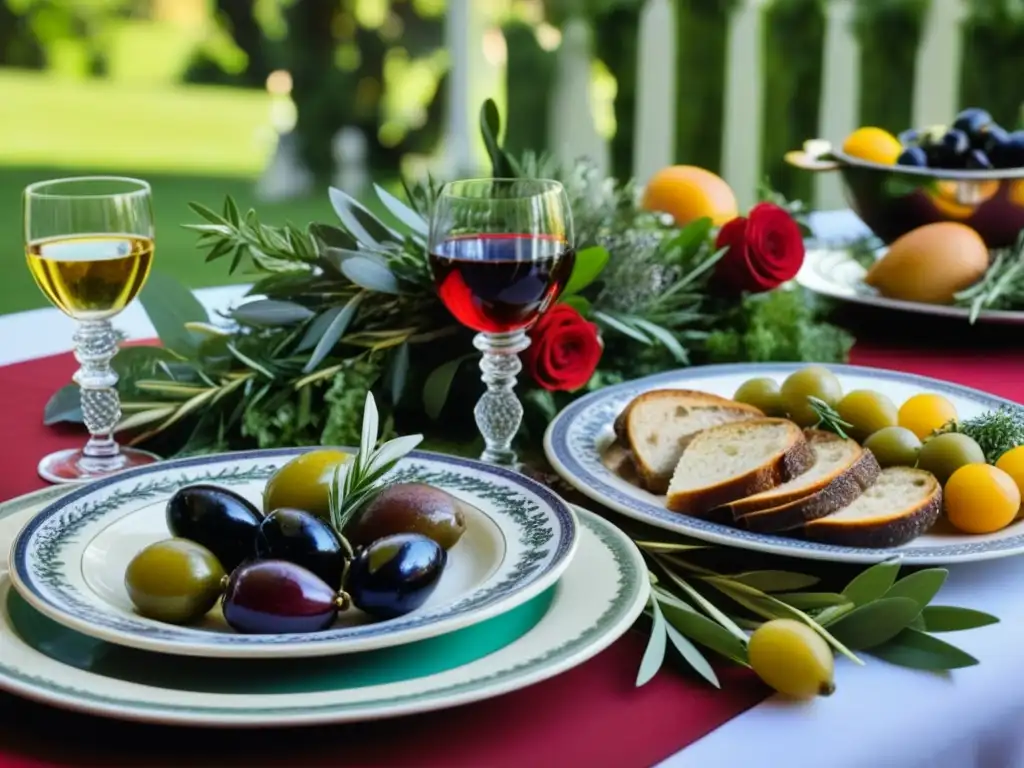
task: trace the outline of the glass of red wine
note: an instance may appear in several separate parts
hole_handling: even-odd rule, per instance
[[[493,178],[461,180],[448,183],[442,189],[434,207],[429,236],[429,261],[440,299],[460,323],[478,332],[473,345],[482,352],[480,366],[486,390],[473,411],[486,446],[481,458],[492,463],[514,466],[517,457],[511,446],[522,420],[523,408],[514,391],[517,375],[522,368],[518,355],[531,344],[526,332],[558,297],[571,274],[575,259],[572,216],[566,192],[559,182],[550,180]]]

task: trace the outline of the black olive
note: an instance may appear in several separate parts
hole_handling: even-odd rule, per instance
[[[345,564],[345,550],[339,537],[332,527],[315,515],[296,509],[283,508],[273,511],[260,524],[255,541],[255,554],[258,559],[283,560],[302,566],[316,575],[334,589],[340,588]]]
[[[168,500],[166,508],[166,520],[168,528],[173,536],[190,540],[208,548],[220,562],[225,571],[229,573],[242,562],[253,557],[256,533],[263,516],[254,505],[236,493],[214,485],[198,484],[181,488]]]
[[[446,550],[433,540],[419,534],[395,534],[378,540],[361,550],[353,561],[346,579],[345,588],[355,606],[366,613],[379,618],[392,618],[406,614],[420,607],[435,589],[447,561]]]

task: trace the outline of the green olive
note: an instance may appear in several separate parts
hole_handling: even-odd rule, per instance
[[[870,390],[855,390],[846,394],[837,404],[836,409],[841,418],[851,425],[846,431],[856,440],[862,440],[882,429],[897,425],[898,409],[891,399],[881,393]]]
[[[932,473],[943,485],[955,471],[964,465],[971,464],[985,463],[986,459],[983,451],[977,442],[967,435],[956,433],[943,433],[930,438],[923,444],[918,457],[918,467]]]
[[[221,593],[224,570],[214,555],[204,547],[187,539],[173,538],[154,543],[141,550],[130,562],[125,573],[125,585],[130,598],[140,614],[149,618],[173,624],[186,624],[198,620],[213,607]]]
[[[745,381],[736,391],[733,398],[736,402],[744,403],[756,407],[768,416],[779,416],[784,414],[785,410],[783,406],[779,384],[774,379],[767,377],[759,377]]]
[[[263,504],[264,512],[268,514],[277,509],[284,508],[298,509],[318,516],[325,520],[330,520],[329,496],[328,490],[333,481],[336,468],[351,459],[350,454],[335,450],[323,449],[300,454],[279,468],[268,481],[264,489]]]
[[[808,398],[816,397],[834,408],[843,396],[841,384],[836,376],[824,366],[810,366],[792,373],[783,383],[781,389],[782,402],[791,419],[801,426],[809,427],[818,422],[819,417],[812,407]]]
[[[881,467],[902,466],[912,467],[916,465],[921,447],[921,442],[913,432],[906,428],[895,426],[890,426],[877,431],[864,441],[863,447],[871,451]]]

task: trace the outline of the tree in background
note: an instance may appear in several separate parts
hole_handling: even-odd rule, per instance
[[[1017,0],[973,0],[965,25],[965,42],[961,86],[961,103],[965,106],[984,106],[1000,124],[1008,127],[1022,125],[1022,99],[1024,92],[1019,84],[1024,50],[1024,6]]]

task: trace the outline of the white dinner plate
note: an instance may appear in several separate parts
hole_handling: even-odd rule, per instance
[[[209,727],[279,727],[376,719],[441,709],[497,696],[551,678],[593,657],[628,630],[647,603],[649,583],[643,558],[633,543],[610,523],[579,509],[579,550],[559,582],[516,611],[524,610],[538,601],[549,599],[530,628],[497,651],[440,672],[405,679],[395,673],[390,681],[374,683],[361,674],[360,658],[399,652],[398,647],[335,659],[316,658],[284,662],[262,661],[255,669],[250,661],[157,656],[91,639],[51,622],[50,631],[37,626],[49,622],[12,591],[5,564],[0,560],[0,689],[62,708],[121,719]],[[5,547],[42,506],[67,489],[50,489],[0,505],[0,545]],[[445,635],[415,644],[441,646],[450,639]],[[197,678],[197,665],[205,665],[204,678]],[[238,664],[248,668],[248,674],[240,674]],[[202,690],[188,687],[191,678]]]
[[[349,653],[402,644],[449,632],[507,611],[537,595],[555,583],[572,559],[577,537],[574,514],[566,503],[544,486],[516,472],[476,461],[418,451],[400,461],[387,477],[388,482],[425,482],[444,489],[469,504],[466,532],[448,554],[448,562],[438,585],[422,608],[398,618],[374,622],[356,609],[345,610],[331,629],[307,634],[252,635],[235,633],[225,624],[218,605],[196,626],[177,626],[144,618],[136,613],[124,585],[125,568],[137,552],[151,543],[170,536],[165,523],[165,502],[182,486],[203,482],[227,487],[260,506],[264,485],[273,472],[304,449],[280,449],[205,456],[157,463],[118,474],[76,489],[47,506],[20,534],[11,549],[11,578],[15,588],[31,606],[55,621],[90,636],[139,649],[180,655],[230,657],[296,657]]]
[[[865,268],[852,257],[849,250],[838,248],[834,249],[808,249],[802,267],[795,279],[798,284],[815,293],[845,302],[921,314],[969,320],[970,315],[969,308],[893,299],[884,297],[864,282]],[[1024,311],[994,310],[984,310],[978,314],[977,322],[1009,324],[1024,324]],[[880,258],[884,252],[883,248],[876,255]]]
[[[999,532],[982,535],[959,534],[940,522],[934,529],[901,547],[878,549],[838,546],[742,530],[669,511],[664,507],[664,499],[634,486],[601,464],[602,451],[614,438],[612,422],[631,399],[644,392],[662,388],[686,388],[731,397],[746,379],[770,376],[781,383],[787,375],[806,364],[774,363],[701,366],[647,377],[596,391],[572,403],[555,418],[544,437],[547,457],[557,472],[580,492],[614,510],[649,524],[710,542],[785,556],[851,563],[870,563],[898,557],[906,564],[942,564],[999,558],[1024,553],[1024,520],[1018,520]],[[942,394],[954,404],[961,420],[1004,406],[1021,407],[1007,400],[983,392],[930,378],[892,371],[846,365],[828,365],[841,381],[844,391],[869,388],[886,394],[898,405],[914,394],[929,392]]]

